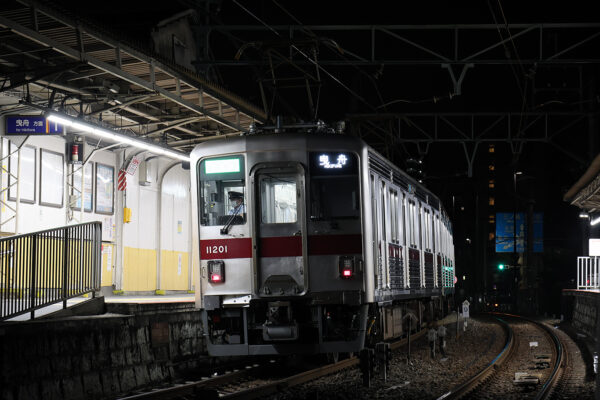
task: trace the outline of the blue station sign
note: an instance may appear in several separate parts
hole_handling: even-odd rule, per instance
[[[44,116],[18,116],[12,115],[12,116],[5,116],[6,126],[5,134],[9,136],[12,135],[59,135],[63,134],[63,126],[57,123],[48,121]]]

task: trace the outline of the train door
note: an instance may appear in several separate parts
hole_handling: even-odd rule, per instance
[[[307,290],[306,245],[305,202],[304,197],[305,177],[304,168],[298,163],[287,163],[283,165],[264,165],[254,172],[255,193],[257,206],[256,217],[256,237],[257,288],[260,296],[288,296],[301,295]]]

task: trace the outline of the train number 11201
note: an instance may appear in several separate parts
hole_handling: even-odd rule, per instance
[[[215,245],[211,246],[206,246],[206,254],[224,254],[228,252],[228,250],[227,245],[222,245],[216,246],[218,245]]]

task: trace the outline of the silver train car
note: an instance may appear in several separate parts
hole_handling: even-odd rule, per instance
[[[214,356],[330,353],[335,354],[357,352],[380,341],[404,335],[428,318],[444,311],[454,289],[454,256],[451,223],[438,198],[357,138],[331,133],[280,133],[248,135],[204,142],[196,147],[191,154],[192,197],[194,249],[200,267],[196,287],[196,303],[202,311],[208,353]]]

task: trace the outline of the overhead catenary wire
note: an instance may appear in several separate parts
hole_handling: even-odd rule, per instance
[[[349,61],[347,57],[343,56],[346,50],[340,46],[337,42],[331,39],[328,39],[322,42],[325,44],[325,48],[332,50],[335,54],[351,65],[354,69],[367,77],[372,84],[382,105],[376,107],[376,109],[383,108],[385,107],[383,97],[376,82],[374,80],[373,76],[359,67]],[[319,36],[309,29],[297,18],[286,9],[276,0],[272,0],[275,5],[276,5],[287,15],[302,28],[305,33],[314,39],[320,40]],[[383,64],[380,68],[383,69]],[[335,51],[331,48],[334,47]]]
[[[351,94],[372,110],[376,110],[376,108],[371,104],[363,97],[349,87],[331,73],[324,68],[303,51],[293,44],[291,44],[291,47],[304,57],[317,68]],[[255,19],[262,24],[268,29],[281,38],[281,34],[241,4],[236,0],[232,1]]]
[[[522,135],[522,128],[525,117],[524,115],[527,103],[527,91],[528,85],[527,74],[526,74],[521,61],[515,44],[506,18],[501,4],[501,0],[497,0],[504,23],[504,26],[508,34],[508,38],[512,45],[516,59],[524,79],[524,88],[521,82],[521,78],[512,63],[510,64],[510,68],[515,78],[522,99],[520,113],[519,121],[516,134],[517,137]],[[510,55],[510,50],[507,46],[499,26],[500,26],[492,6],[489,0],[487,0],[488,7],[495,24],[507,56],[508,58]],[[517,164],[520,152],[518,151],[513,154],[513,164]]]

